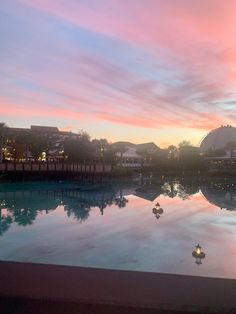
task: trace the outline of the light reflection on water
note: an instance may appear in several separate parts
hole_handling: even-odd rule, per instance
[[[236,278],[236,185],[230,180],[216,180],[209,182],[170,180],[158,182],[143,179],[142,182],[115,184],[100,187],[96,186],[79,186],[75,184],[54,183],[15,184],[1,184],[0,189],[0,207],[1,211],[0,230],[0,259],[3,260],[107,268],[181,274],[231,278]],[[199,243],[206,256],[199,261],[193,252]]]

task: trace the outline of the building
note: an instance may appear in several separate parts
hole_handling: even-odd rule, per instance
[[[236,168],[236,128],[232,126],[228,125],[226,126],[222,126],[218,128],[211,131],[201,142],[200,147],[200,151],[207,166],[209,170],[214,171],[224,169],[229,169]]]
[[[28,149],[28,145],[27,141],[32,140],[35,136],[38,138],[47,138],[48,143],[52,143],[47,151],[42,150],[40,155],[39,160],[44,161],[57,161],[61,160],[65,158],[63,144],[66,139],[71,138],[76,138],[80,135],[65,131],[60,131],[57,127],[45,126],[39,126],[33,125],[29,128],[15,128],[7,127],[6,132],[6,137],[5,144],[3,148],[3,158],[10,161],[12,160],[27,161],[34,160],[32,152]]]
[[[117,163],[121,165],[122,167],[139,168],[143,166],[145,167],[152,166],[155,157],[163,151],[158,147],[158,146],[151,142],[149,143],[138,144],[134,144],[129,142],[117,142],[112,144],[113,147],[116,152]]]

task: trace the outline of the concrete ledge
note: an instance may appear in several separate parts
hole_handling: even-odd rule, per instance
[[[61,266],[8,262],[0,262],[0,296],[1,300],[6,299],[10,300],[14,299],[43,300],[49,302],[75,303],[95,305],[103,305],[121,307],[127,307],[139,309],[154,309],[167,311],[171,311],[211,313],[236,313],[236,280],[210,278],[164,274],[110,270],[76,267]]]

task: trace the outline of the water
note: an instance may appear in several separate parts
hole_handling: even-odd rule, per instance
[[[236,181],[222,180],[207,181],[179,180],[164,180],[160,182],[153,179],[136,179],[133,183],[114,184],[105,186],[83,186],[73,183],[37,183],[0,184],[0,206],[1,210],[0,231],[0,260],[104,268],[193,275],[213,277],[236,278]],[[192,253],[199,242],[205,254],[205,258],[194,258]]]

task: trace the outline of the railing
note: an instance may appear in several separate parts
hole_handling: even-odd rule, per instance
[[[77,173],[86,173],[90,174],[97,173],[109,173],[113,170],[110,164],[95,163],[89,164],[66,163],[55,163],[51,162],[47,163],[41,162],[34,162],[30,163],[1,163],[0,166],[0,172],[54,172]]]

